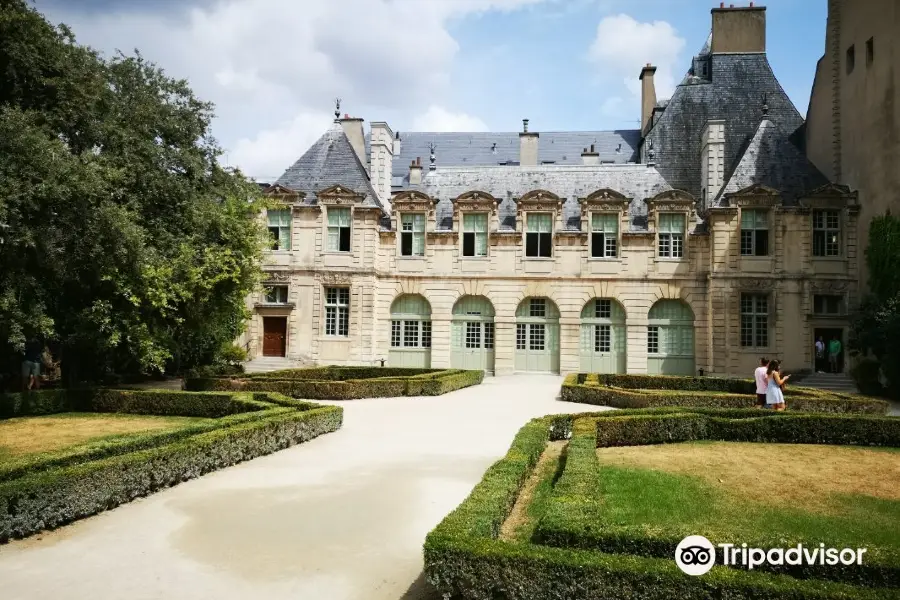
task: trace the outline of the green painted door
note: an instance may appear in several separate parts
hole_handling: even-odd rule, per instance
[[[404,295],[397,298],[391,306],[391,330],[390,349],[388,355],[388,364],[393,367],[430,368],[431,364],[432,326],[430,305],[424,297],[417,295]]]
[[[489,299],[479,296],[462,296],[453,307],[453,320],[451,324],[451,366],[454,368],[482,370],[493,375],[494,369],[494,311]]]
[[[618,302],[612,299],[593,299],[582,310],[581,321],[580,352],[580,370],[584,373],[626,373],[626,349],[627,345],[624,310]]]
[[[649,314],[647,347],[648,353],[648,374],[657,375],[695,375],[695,355],[693,314],[689,306],[682,301],[676,300],[659,300],[651,309]]]
[[[516,335],[516,346],[514,358],[514,367],[516,371],[559,373],[559,312],[554,303],[547,298],[526,298],[519,306],[517,312]]]

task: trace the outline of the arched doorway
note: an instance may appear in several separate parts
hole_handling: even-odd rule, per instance
[[[396,297],[391,306],[391,328],[390,349],[388,357],[389,366],[400,367],[430,368],[431,362],[431,310],[429,302],[422,295],[407,294]]]
[[[451,332],[451,364],[453,368],[481,370],[493,375],[495,350],[494,309],[490,301],[482,296],[467,295],[460,298],[453,306]]]
[[[559,373],[560,359],[559,330],[559,310],[551,299],[540,297],[530,297],[524,299],[519,305],[516,312],[516,331],[515,370],[522,371]]]
[[[651,307],[648,317],[648,373],[666,375],[693,375],[695,367],[694,332],[694,316],[692,310],[683,300],[659,300]]]
[[[626,373],[626,344],[625,312],[620,303],[614,299],[606,298],[594,298],[587,303],[581,312],[580,370],[584,373]]]

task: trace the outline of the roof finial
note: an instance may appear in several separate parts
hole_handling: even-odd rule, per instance
[[[528,133],[528,127],[529,119],[525,118],[527,119],[523,119],[523,133]]]
[[[435,161],[436,161],[435,150],[436,147],[433,141],[430,144],[430,163],[429,170],[433,172],[436,168]]]
[[[336,97],[335,102],[335,109],[334,114],[336,119],[340,119],[340,111],[341,99]]]
[[[763,95],[763,100],[762,113],[765,118],[768,115],[769,107],[767,103],[767,95],[765,92]]]

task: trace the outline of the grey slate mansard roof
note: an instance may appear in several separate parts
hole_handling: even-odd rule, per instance
[[[763,184],[782,193],[783,202],[787,205],[796,204],[798,196],[828,183],[827,179],[810,162],[807,158],[788,138],[780,128],[768,119],[764,119],[759,125],[755,134],[748,144],[731,177],[720,192],[718,205],[724,205],[728,202],[725,196],[756,184]]]
[[[514,230],[516,223],[516,208],[515,199],[530,191],[541,189],[554,193],[564,200],[563,215],[566,231],[580,231],[581,207],[577,200],[606,187],[633,198],[629,208],[633,232],[646,230],[647,207],[644,200],[671,188],[655,168],[645,165],[553,166],[538,166],[447,167],[425,172],[422,185],[415,188],[436,198],[436,229],[449,230],[452,226],[452,200],[465,192],[476,190],[488,193],[501,200],[499,208],[500,230]]]
[[[408,169],[411,162],[420,157],[425,170],[429,166],[430,144],[435,143],[436,167],[498,166],[502,163],[518,164],[520,147],[519,132],[400,132],[400,153],[393,157],[392,173],[394,188],[405,188],[408,184]],[[640,130],[565,132],[539,131],[538,163],[549,161],[558,165],[581,165],[583,161],[581,154],[584,148],[594,145],[600,161],[609,161],[618,164],[637,161],[637,150],[640,140]],[[367,135],[367,152],[369,152],[369,136]]]
[[[721,119],[726,120],[725,153],[725,181],[729,180],[742,156],[742,152],[756,132],[763,117],[764,100],[768,107],[768,119],[788,135],[803,125],[803,120],[775,77],[765,54],[714,54],[709,57],[711,65],[708,81],[694,76],[685,79],[686,83],[678,86],[663,112],[646,137],[651,141],[659,171],[672,187],[687,191],[699,199],[701,195],[701,170],[699,166],[702,130],[708,120]],[[646,139],[641,149],[642,158],[647,161],[649,147]],[[780,157],[776,154],[771,158],[777,162]]]
[[[340,184],[364,196],[363,205],[383,207],[372,186],[366,169],[360,161],[340,124],[336,123],[323,134],[275,183],[288,188],[306,193],[303,203],[313,205],[317,203],[316,192],[333,185]]]

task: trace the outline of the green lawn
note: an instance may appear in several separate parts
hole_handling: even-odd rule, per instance
[[[0,421],[0,461],[19,459],[41,453],[58,451],[67,448],[104,442],[132,434],[173,430],[185,425],[211,420],[203,418],[109,413],[60,413],[51,415],[19,417]]]

